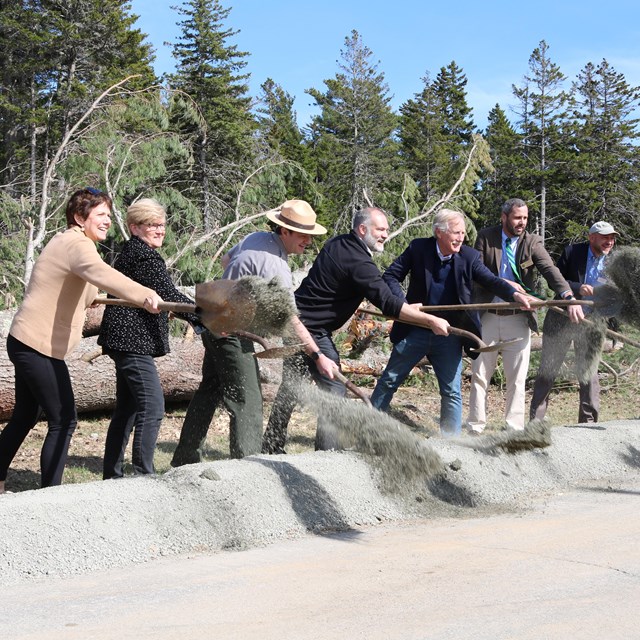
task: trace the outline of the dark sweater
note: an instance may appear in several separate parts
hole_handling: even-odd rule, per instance
[[[107,350],[121,351],[157,357],[165,355],[170,351],[168,336],[168,313],[152,314],[143,309],[113,306],[108,306],[105,310],[97,343]],[[150,247],[136,236],[132,236],[125,244],[121,253],[114,263],[114,268],[135,281],[155,290],[164,301],[189,303],[193,304],[192,300],[178,291],[172,281],[166,268],[165,262],[158,252]],[[190,314],[179,315],[190,322],[197,322],[197,316]]]
[[[328,241],[320,252],[311,269],[295,293],[296,304],[300,314],[300,319],[308,330],[313,333],[331,333],[345,324],[365,298],[382,310],[385,315],[397,317],[404,302],[403,298],[394,295],[384,281],[364,242],[353,231],[348,234],[338,236]]]

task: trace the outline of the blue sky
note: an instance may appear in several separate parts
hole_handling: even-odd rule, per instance
[[[516,119],[510,108],[515,105],[511,90],[512,84],[520,84],[528,69],[529,56],[543,38],[548,43],[551,58],[571,82],[588,61],[597,64],[604,58],[634,86],[640,85],[640,3],[636,0],[584,1],[540,0],[536,2],[459,0],[434,2],[430,0],[326,0],[314,3],[295,0],[222,0],[222,6],[232,8],[225,26],[239,32],[230,42],[251,54],[246,69],[251,75],[251,96],[258,97],[261,83],[270,77],[294,97],[299,123],[304,126],[316,111],[305,90],[311,87],[324,90],[324,80],[335,76],[345,39],[353,29],[358,31],[385,75],[395,109],[422,89],[422,77],[428,71],[433,79],[441,67],[455,60],[467,75],[468,104],[473,108],[475,125],[485,127],[488,112],[498,101],[512,119]],[[174,41],[179,33],[179,15],[170,6],[181,4],[179,0],[131,0],[132,12],[140,16],[136,26],[146,33],[156,52],[156,73],[172,71],[173,61],[167,41]]]

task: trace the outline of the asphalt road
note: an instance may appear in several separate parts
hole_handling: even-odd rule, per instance
[[[346,533],[309,537],[246,551],[167,559],[138,566],[65,579],[53,578],[5,588],[0,604],[0,637],[10,639],[186,640],[208,638],[253,640],[317,639],[515,639],[570,638],[607,640],[640,638],[640,484],[635,480],[614,489],[595,485],[540,500],[525,514],[469,519],[435,519],[389,524]]]

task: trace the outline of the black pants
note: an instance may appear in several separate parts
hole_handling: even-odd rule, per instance
[[[15,369],[15,404],[12,416],[0,435],[0,480],[6,480],[8,468],[30,430],[34,427],[43,411],[47,415],[48,429],[41,451],[41,486],[46,487],[61,484],[71,438],[77,423],[74,395],[67,366],[64,360],[52,358],[36,351],[9,335],[7,339],[7,353]]]
[[[336,379],[331,379],[321,375],[312,359],[305,354],[301,354],[285,359],[283,365],[282,383],[277,393],[263,438],[262,447],[262,452],[273,454],[285,453],[285,446],[289,421],[298,401],[296,390],[301,379],[312,379],[319,387],[332,394],[346,397],[346,387]],[[317,424],[315,444],[315,450],[329,450],[338,448],[338,442],[335,427],[319,415]],[[320,350],[324,355],[332,360],[339,366],[339,355],[330,335],[323,334],[319,335],[313,334],[314,339]]]
[[[116,351],[105,352],[114,360],[116,367],[116,403],[106,437],[103,470],[103,479],[122,477],[125,451],[133,430],[132,459],[133,469],[135,474],[154,474],[153,460],[159,430],[164,414],[164,395],[153,356]]]

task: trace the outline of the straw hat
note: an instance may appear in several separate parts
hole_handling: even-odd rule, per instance
[[[311,235],[321,235],[327,232],[326,228],[316,223],[316,214],[310,205],[305,200],[290,200],[285,202],[279,207],[266,212],[266,215],[268,219],[278,225],[293,231]]]

